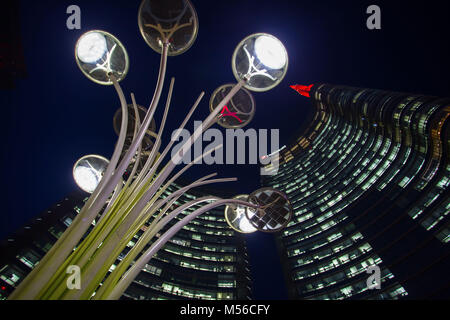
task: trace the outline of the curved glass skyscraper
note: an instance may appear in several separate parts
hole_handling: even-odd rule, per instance
[[[277,174],[263,176],[263,184],[286,192],[293,205],[295,214],[288,226],[277,238],[290,297],[305,299],[345,299],[450,298],[450,222],[448,213],[450,208],[448,184],[450,180],[449,129],[450,99],[325,84],[315,84],[311,86],[292,86],[301,94],[310,98],[316,110],[315,116],[308,129],[291,146],[274,156],[280,159],[278,173],[273,166],[265,168]],[[376,282],[376,271],[368,267],[379,266],[381,284]]]

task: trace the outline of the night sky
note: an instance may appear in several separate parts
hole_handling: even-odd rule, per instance
[[[156,117],[160,122],[171,76],[176,78],[165,138],[178,126],[201,91],[206,93],[192,120],[202,120],[208,115],[210,94],[220,85],[236,82],[231,69],[231,58],[235,47],[246,36],[260,31],[272,34],[283,42],[289,54],[289,68],[285,79],[275,88],[267,92],[253,93],[256,103],[256,114],[248,128],[280,128],[280,145],[290,143],[313,110],[309,101],[288,87],[292,84],[309,84],[322,82],[443,96],[449,96],[449,31],[448,16],[450,12],[448,1],[267,1],[222,1],[192,0],[199,18],[199,33],[193,46],[181,56],[169,57],[166,82]],[[6,237],[29,220],[77,188],[72,177],[72,166],[80,156],[93,153],[110,158],[117,138],[112,128],[112,117],[120,105],[114,87],[98,85],[88,80],[77,67],[74,57],[74,45],[81,34],[92,29],[102,29],[115,35],[126,47],[130,60],[129,74],[121,83],[128,100],[130,91],[134,93],[138,104],[148,107],[156,82],[160,56],[145,43],[138,29],[137,14],[140,1],[20,1],[20,22],[27,77],[17,80],[15,89],[0,91],[2,114],[2,151],[1,155],[3,208],[1,216],[0,238]],[[255,282],[254,292],[257,299],[286,299],[279,262],[271,235],[257,233],[247,236]],[[214,186],[240,193],[249,193],[260,187],[259,166],[253,165],[205,166],[197,165],[184,175],[191,180],[216,171],[223,177],[238,177],[238,182]],[[366,26],[366,7],[374,3],[381,7],[382,30],[368,30]],[[73,3],[81,7],[81,30],[67,30],[66,25],[66,8]],[[186,129],[193,130],[192,121]]]

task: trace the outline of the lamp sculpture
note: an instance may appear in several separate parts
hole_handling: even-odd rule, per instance
[[[285,75],[288,64],[287,53],[280,41],[271,35],[261,33],[250,35],[240,42],[233,55],[232,66],[238,84],[224,86],[215,91],[210,102],[210,114],[178,151],[162,167],[162,163],[177,136],[160,152],[161,139],[169,109],[174,83],[172,77],[162,120],[157,133],[153,117],[162,92],[168,56],[175,56],[187,50],[195,40],[198,29],[198,19],[194,8],[188,0],[143,0],[140,6],[138,17],[140,32],[149,46],[161,55],[159,74],[154,94],[148,109],[138,106],[132,93],[130,105],[126,100],[119,83],[127,74],[129,62],[127,52],[119,40],[105,31],[93,30],[82,35],[76,44],[75,55],[78,66],[86,77],[99,84],[114,86],[121,104],[120,114],[113,117],[118,139],[110,160],[94,155],[85,156],[76,163],[73,171],[75,180],[80,187],[91,194],[84,206],[66,231],[32,271],[20,284],[12,294],[9,299],[118,299],[154,254],[178,231],[197,216],[219,206],[225,206],[225,217],[231,228],[239,232],[247,233],[256,231],[275,232],[286,226],[292,215],[292,207],[286,195],[274,189],[262,188],[248,195],[242,195],[229,199],[207,196],[190,201],[174,209],[172,205],[187,191],[198,186],[221,182],[236,181],[236,178],[214,178],[215,173],[207,175],[165,197],[163,193],[172,183],[199,159],[195,159],[171,176],[172,172],[202,132],[217,122],[222,127],[239,128],[249,123],[255,111],[253,98],[249,91],[266,91],[277,85]],[[111,273],[110,268],[124,248],[147,221],[151,224],[131,249]],[[81,288],[68,289],[66,269],[70,266],[78,266],[81,273]],[[160,236],[159,233],[170,221],[189,208],[201,206],[181,219]],[[202,91],[179,128],[183,129],[203,97]],[[237,117],[224,117],[225,108]],[[146,244],[152,241],[152,245],[143,253]],[[205,152],[202,157],[218,148]],[[94,221],[96,225],[88,232]]]

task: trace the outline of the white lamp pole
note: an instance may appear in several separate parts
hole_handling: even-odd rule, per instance
[[[128,71],[128,56],[124,47],[116,37],[104,31],[94,30],[82,35],[76,45],[76,61],[81,70],[90,80],[103,85],[113,85],[120,100],[122,116],[119,138],[110,161],[104,159],[103,166],[86,168],[81,160],[75,165],[74,176],[79,186],[88,185],[92,194],[71,225],[40,262],[11,295],[10,299],[100,299],[117,299],[156,252],[179,230],[197,216],[218,206],[226,205],[234,211],[239,206],[251,211],[244,222],[254,225],[254,230],[273,231],[285,225],[264,229],[258,219],[268,212],[283,214],[283,219],[289,221],[292,210],[288,199],[274,189],[270,190],[271,203],[258,202],[258,190],[247,198],[223,199],[208,197],[189,202],[170,212],[170,207],[183,193],[197,186],[211,183],[235,181],[235,178],[223,179],[209,179],[216,174],[206,176],[162,199],[163,193],[177,178],[195,163],[198,159],[185,166],[169,179],[172,172],[202,133],[217,122],[224,107],[244,87],[253,91],[266,91],[276,86],[285,75],[288,63],[286,50],[279,40],[268,34],[253,34],[242,40],[235,50],[232,61],[233,73],[238,81],[221,100],[175,155],[160,169],[161,164],[176,139],[172,140],[159,155],[162,135],[170,104],[174,83],[172,78],[162,122],[153,147],[142,169],[137,170],[142,149],[141,145],[152,121],[161,96],[165,77],[168,56],[181,54],[189,48],[195,40],[198,28],[197,14],[189,0],[143,0],[139,9],[138,23],[144,39],[152,49],[161,54],[159,73],[152,100],[141,123],[135,97],[131,96],[136,120],[131,144],[124,153],[124,143],[127,135],[128,117],[128,105],[119,83]],[[182,219],[157,239],[147,251],[126,271],[134,259],[165,225],[180,213],[202,202],[203,206]],[[154,220],[138,242],[111,274],[107,276],[110,267],[131,239],[149,218]],[[81,290],[69,290],[66,286],[66,268],[70,265],[77,265],[81,268],[82,286]],[[199,104],[205,93],[201,93],[181,125],[183,129]],[[166,12],[153,11],[153,4],[163,2],[166,8],[174,7]],[[123,175],[136,155],[137,157],[127,181],[123,182]],[[85,235],[92,223],[100,215],[99,219],[90,233]],[[103,175],[101,179],[93,179],[92,174]],[[102,158],[98,156],[90,156],[90,160]],[[251,115],[242,127],[251,120]],[[213,151],[204,153],[200,158]],[[222,120],[221,125],[228,125]]]

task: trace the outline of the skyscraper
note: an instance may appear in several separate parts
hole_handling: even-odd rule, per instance
[[[243,236],[229,228],[225,220],[223,208],[210,211],[195,219],[176,234],[149,262],[120,299],[206,299],[210,300],[251,299],[251,283],[246,244]],[[5,299],[40,260],[70,224],[87,199],[87,194],[79,191],[71,194],[50,208],[12,236],[0,243],[0,291],[1,299]],[[195,198],[203,196],[202,192],[192,191],[183,195],[174,205],[178,206]],[[140,230],[111,267],[111,271],[141,236],[144,230]],[[166,195],[180,188],[178,184],[174,184],[166,191]],[[161,231],[163,232],[190,212],[186,212]]]
[[[287,227],[276,236],[290,298],[299,299],[346,299],[450,298],[450,223],[448,214],[450,207],[448,184],[450,180],[449,147],[450,130],[449,125],[450,99],[325,84],[316,84],[308,86],[291,86],[304,96],[310,98],[316,110],[314,118],[305,132],[289,147],[273,157],[279,158],[279,171],[274,175],[262,176],[263,185],[285,191],[294,206],[294,217]],[[380,268],[380,283],[372,281],[375,274],[369,267],[374,265]]]

